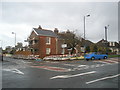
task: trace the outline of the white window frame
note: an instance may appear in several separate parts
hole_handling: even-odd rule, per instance
[[[50,54],[51,50],[50,48],[46,48],[46,53],[47,55]]]
[[[113,42],[113,46],[115,46],[115,42]]]
[[[51,38],[50,37],[46,37],[46,44],[51,44]],[[47,42],[47,40],[48,40],[48,41]]]

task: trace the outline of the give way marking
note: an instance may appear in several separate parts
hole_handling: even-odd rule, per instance
[[[24,73],[17,69],[2,69],[5,71],[10,71],[15,73],[24,75]]]
[[[90,74],[96,73],[96,71],[92,71],[90,72],[82,73],[74,75],[63,75],[51,77],[50,79],[63,78],[70,78],[74,77],[79,76]]]
[[[117,75],[106,77],[98,79],[92,81],[86,82],[86,84],[90,84],[95,82],[107,79],[114,78],[120,76],[120,74],[117,74]]]

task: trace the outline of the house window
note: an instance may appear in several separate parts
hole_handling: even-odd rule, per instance
[[[46,44],[50,44],[51,42],[51,38],[50,37],[46,37]]]
[[[50,54],[51,51],[50,48],[46,48],[46,54]]]
[[[34,49],[35,52],[38,52],[40,50],[38,49]]]

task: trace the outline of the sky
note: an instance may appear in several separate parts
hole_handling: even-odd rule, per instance
[[[23,41],[26,40],[29,36],[32,30],[32,28],[37,28],[39,24],[44,29],[46,29],[54,31],[54,28],[58,28],[59,32],[62,32],[67,30],[68,29],[71,31],[73,31],[78,35],[83,37],[84,31],[84,16],[90,14],[90,17],[86,17],[86,21],[85,25],[86,27],[85,32],[86,30],[85,36],[86,34],[86,39],[91,41],[95,43],[99,41],[100,40],[105,38],[104,33],[105,30],[104,29],[105,26],[109,25],[108,30],[108,41],[118,41],[118,2],[8,2],[8,1],[0,3],[0,12],[2,16],[0,18],[0,26],[1,30],[0,37],[0,42],[3,48],[4,48],[7,46],[14,46],[15,40],[15,34],[12,34],[12,32],[16,33],[16,38],[17,42],[21,42],[25,45],[27,45],[27,43]]]

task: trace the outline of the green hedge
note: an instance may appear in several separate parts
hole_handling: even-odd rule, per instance
[[[116,57],[120,57],[120,55],[108,55],[109,58]]]

